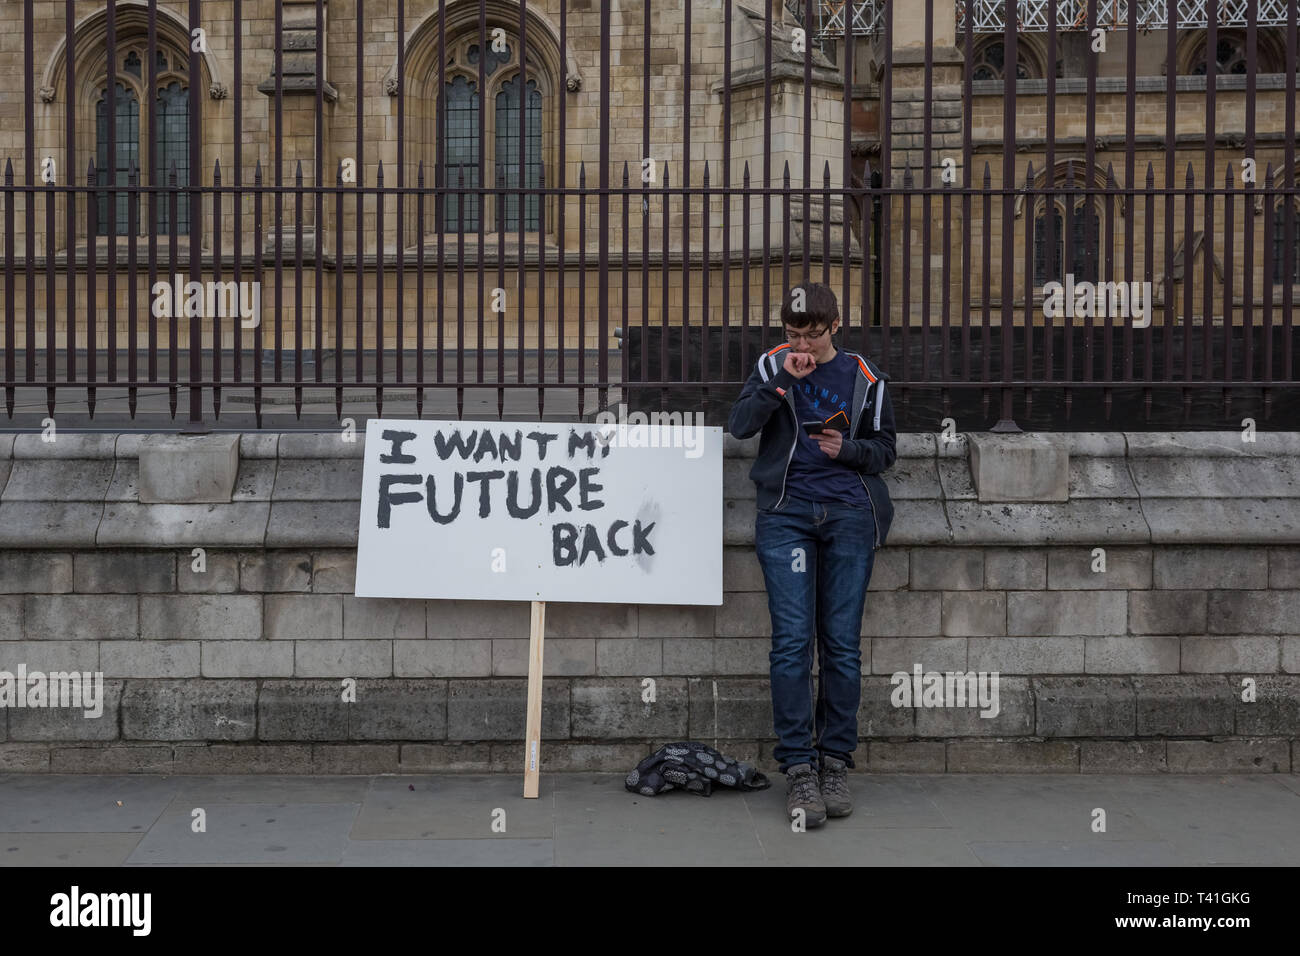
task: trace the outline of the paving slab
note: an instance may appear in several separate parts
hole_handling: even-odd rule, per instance
[[[554,830],[553,811],[554,776],[542,777],[537,800],[522,797],[522,780],[519,775],[499,775],[435,776],[390,776],[374,777],[349,834],[352,840],[406,840],[490,838],[494,835],[493,822],[502,817],[495,811],[504,810],[504,835],[514,838],[551,838]]]
[[[516,866],[537,867],[554,865],[554,841],[549,839],[499,839],[425,840],[382,840],[348,841],[342,861],[342,866],[431,866]]]
[[[154,824],[174,797],[176,785],[163,776],[108,776],[0,774],[0,832],[86,833],[143,832]]]
[[[206,808],[205,832],[192,831],[192,808],[178,802],[173,804],[127,859],[127,865],[144,865],[160,863],[202,864],[217,863],[302,863],[313,862],[336,863],[341,861],[346,841],[346,833],[358,810],[358,804],[230,804]]]
[[[134,833],[0,833],[0,867],[24,867],[28,866],[49,867],[69,866],[88,867],[109,867],[122,865],[142,839],[143,832]]]

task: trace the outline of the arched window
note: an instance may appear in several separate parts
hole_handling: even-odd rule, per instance
[[[109,106],[107,84],[101,92],[95,106],[96,138],[95,170],[97,186],[109,185],[109,169],[114,171],[114,185],[128,186],[131,169],[139,170],[139,102],[135,88],[119,81],[115,84],[113,146],[115,155],[111,162],[108,155],[109,141]],[[117,194],[113,217],[114,235],[127,235],[129,221],[129,202],[134,198],[125,192]],[[110,226],[109,197],[108,192],[100,192],[96,194],[97,206],[97,235],[108,235]]]
[[[475,83],[462,76],[457,76],[447,83],[444,98],[444,167],[446,184],[454,189],[461,187],[467,190],[478,187],[478,134],[480,110]],[[467,231],[477,231],[479,227],[479,196],[475,194],[464,195],[464,212],[461,212],[460,195],[452,191],[444,204],[445,216],[444,228],[452,232],[462,227]]]
[[[149,185],[150,167],[147,150],[142,156],[140,142],[148,137],[150,109],[153,113],[155,177],[159,186],[170,186],[170,171],[175,163],[177,187],[188,186],[190,156],[188,66],[185,56],[170,45],[159,41],[155,52],[156,87],[153,96],[144,96],[149,79],[146,41],[141,38],[118,44],[115,88],[110,119],[106,63],[100,65],[100,73],[91,83],[95,128],[95,164],[97,185],[106,186],[111,182],[122,187],[128,186],[131,166],[135,166],[138,184]],[[107,193],[97,193],[97,234],[127,235],[130,197],[124,192],[117,195],[113,217],[109,216],[109,200]],[[171,230],[169,200],[165,194],[158,195],[153,226],[160,234]],[[189,231],[189,195],[181,192],[177,197],[177,232]],[[148,213],[137,203],[137,222],[142,233],[149,231]],[[109,124],[113,126],[113,158],[109,157]]]
[[[1248,72],[1247,35],[1245,31],[1234,29],[1221,29],[1216,32],[1216,42],[1213,60],[1216,75],[1244,75]],[[1285,37],[1278,28],[1260,28],[1257,33],[1256,52],[1256,73],[1261,74],[1285,72]],[[1208,33],[1201,29],[1183,44],[1182,74],[1206,76]]]
[[[448,42],[442,94],[441,151],[444,181],[451,190],[444,205],[443,230],[456,232],[463,216],[464,230],[537,231],[541,225],[541,201],[538,194],[525,195],[521,209],[519,190],[521,155],[524,163],[522,187],[536,188],[542,183],[547,99],[552,89],[539,52],[529,43],[526,76],[521,76],[518,37],[505,30],[504,40],[490,23],[486,53],[481,52],[477,27]],[[479,196],[467,193],[478,186],[480,159],[489,192],[482,207]],[[458,197],[454,192],[462,176],[465,195]],[[479,94],[480,65],[484,75],[484,92]],[[505,188],[506,194],[500,197],[492,194],[494,188]],[[484,156],[478,155],[481,134]],[[524,115],[521,141],[521,108]]]
[[[1005,75],[1004,40],[1000,37],[993,37],[980,42],[975,48],[972,54],[971,73],[973,80],[1003,80]],[[1042,78],[1043,70],[1036,56],[1024,41],[1018,41],[1016,48],[1017,52],[1016,73],[1017,79]]]
[[[516,75],[501,88],[496,97],[496,168],[499,172],[499,180],[509,190],[520,186],[520,75]],[[541,183],[541,96],[535,80],[529,79],[524,97],[526,108],[523,120],[524,150],[524,187],[536,189]],[[503,229],[514,231],[520,230],[520,213],[519,194],[506,193],[503,213]],[[536,232],[539,227],[539,197],[537,193],[525,194],[523,230]]]
[[[1079,202],[1074,208],[1068,224],[1065,217],[1066,205],[1059,200],[1051,204],[1052,224],[1052,247],[1049,252],[1047,241],[1048,207],[1045,202],[1038,205],[1034,221],[1034,281],[1039,287],[1050,281],[1065,282],[1066,274],[1072,274],[1076,282],[1097,280],[1098,251],[1100,240],[1100,219],[1094,204]],[[1066,262],[1067,228],[1069,232],[1069,267],[1063,270],[1062,263]]]

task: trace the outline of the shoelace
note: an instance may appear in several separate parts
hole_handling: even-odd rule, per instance
[[[816,775],[810,771],[792,776],[790,789],[800,803],[814,803],[818,796],[818,783]]]
[[[849,791],[847,785],[847,768],[831,768],[824,771],[821,786],[823,795],[829,793],[839,796],[849,796]]]

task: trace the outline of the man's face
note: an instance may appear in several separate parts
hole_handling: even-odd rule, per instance
[[[810,354],[819,364],[829,360],[834,350],[832,343],[832,335],[838,331],[839,321],[837,316],[829,326],[795,328],[786,324],[785,329],[787,339],[790,343],[793,351]]]

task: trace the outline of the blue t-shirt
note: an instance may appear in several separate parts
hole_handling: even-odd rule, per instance
[[[787,471],[786,494],[817,501],[845,501],[870,508],[870,499],[858,473],[822,451],[816,440],[800,428],[795,449]],[[840,349],[836,354],[829,362],[819,365],[808,375],[794,382],[791,388],[799,421],[826,421],[838,412],[842,412],[841,423],[852,414],[851,406],[857,370],[856,363]],[[835,429],[845,438],[849,437],[847,423]]]

